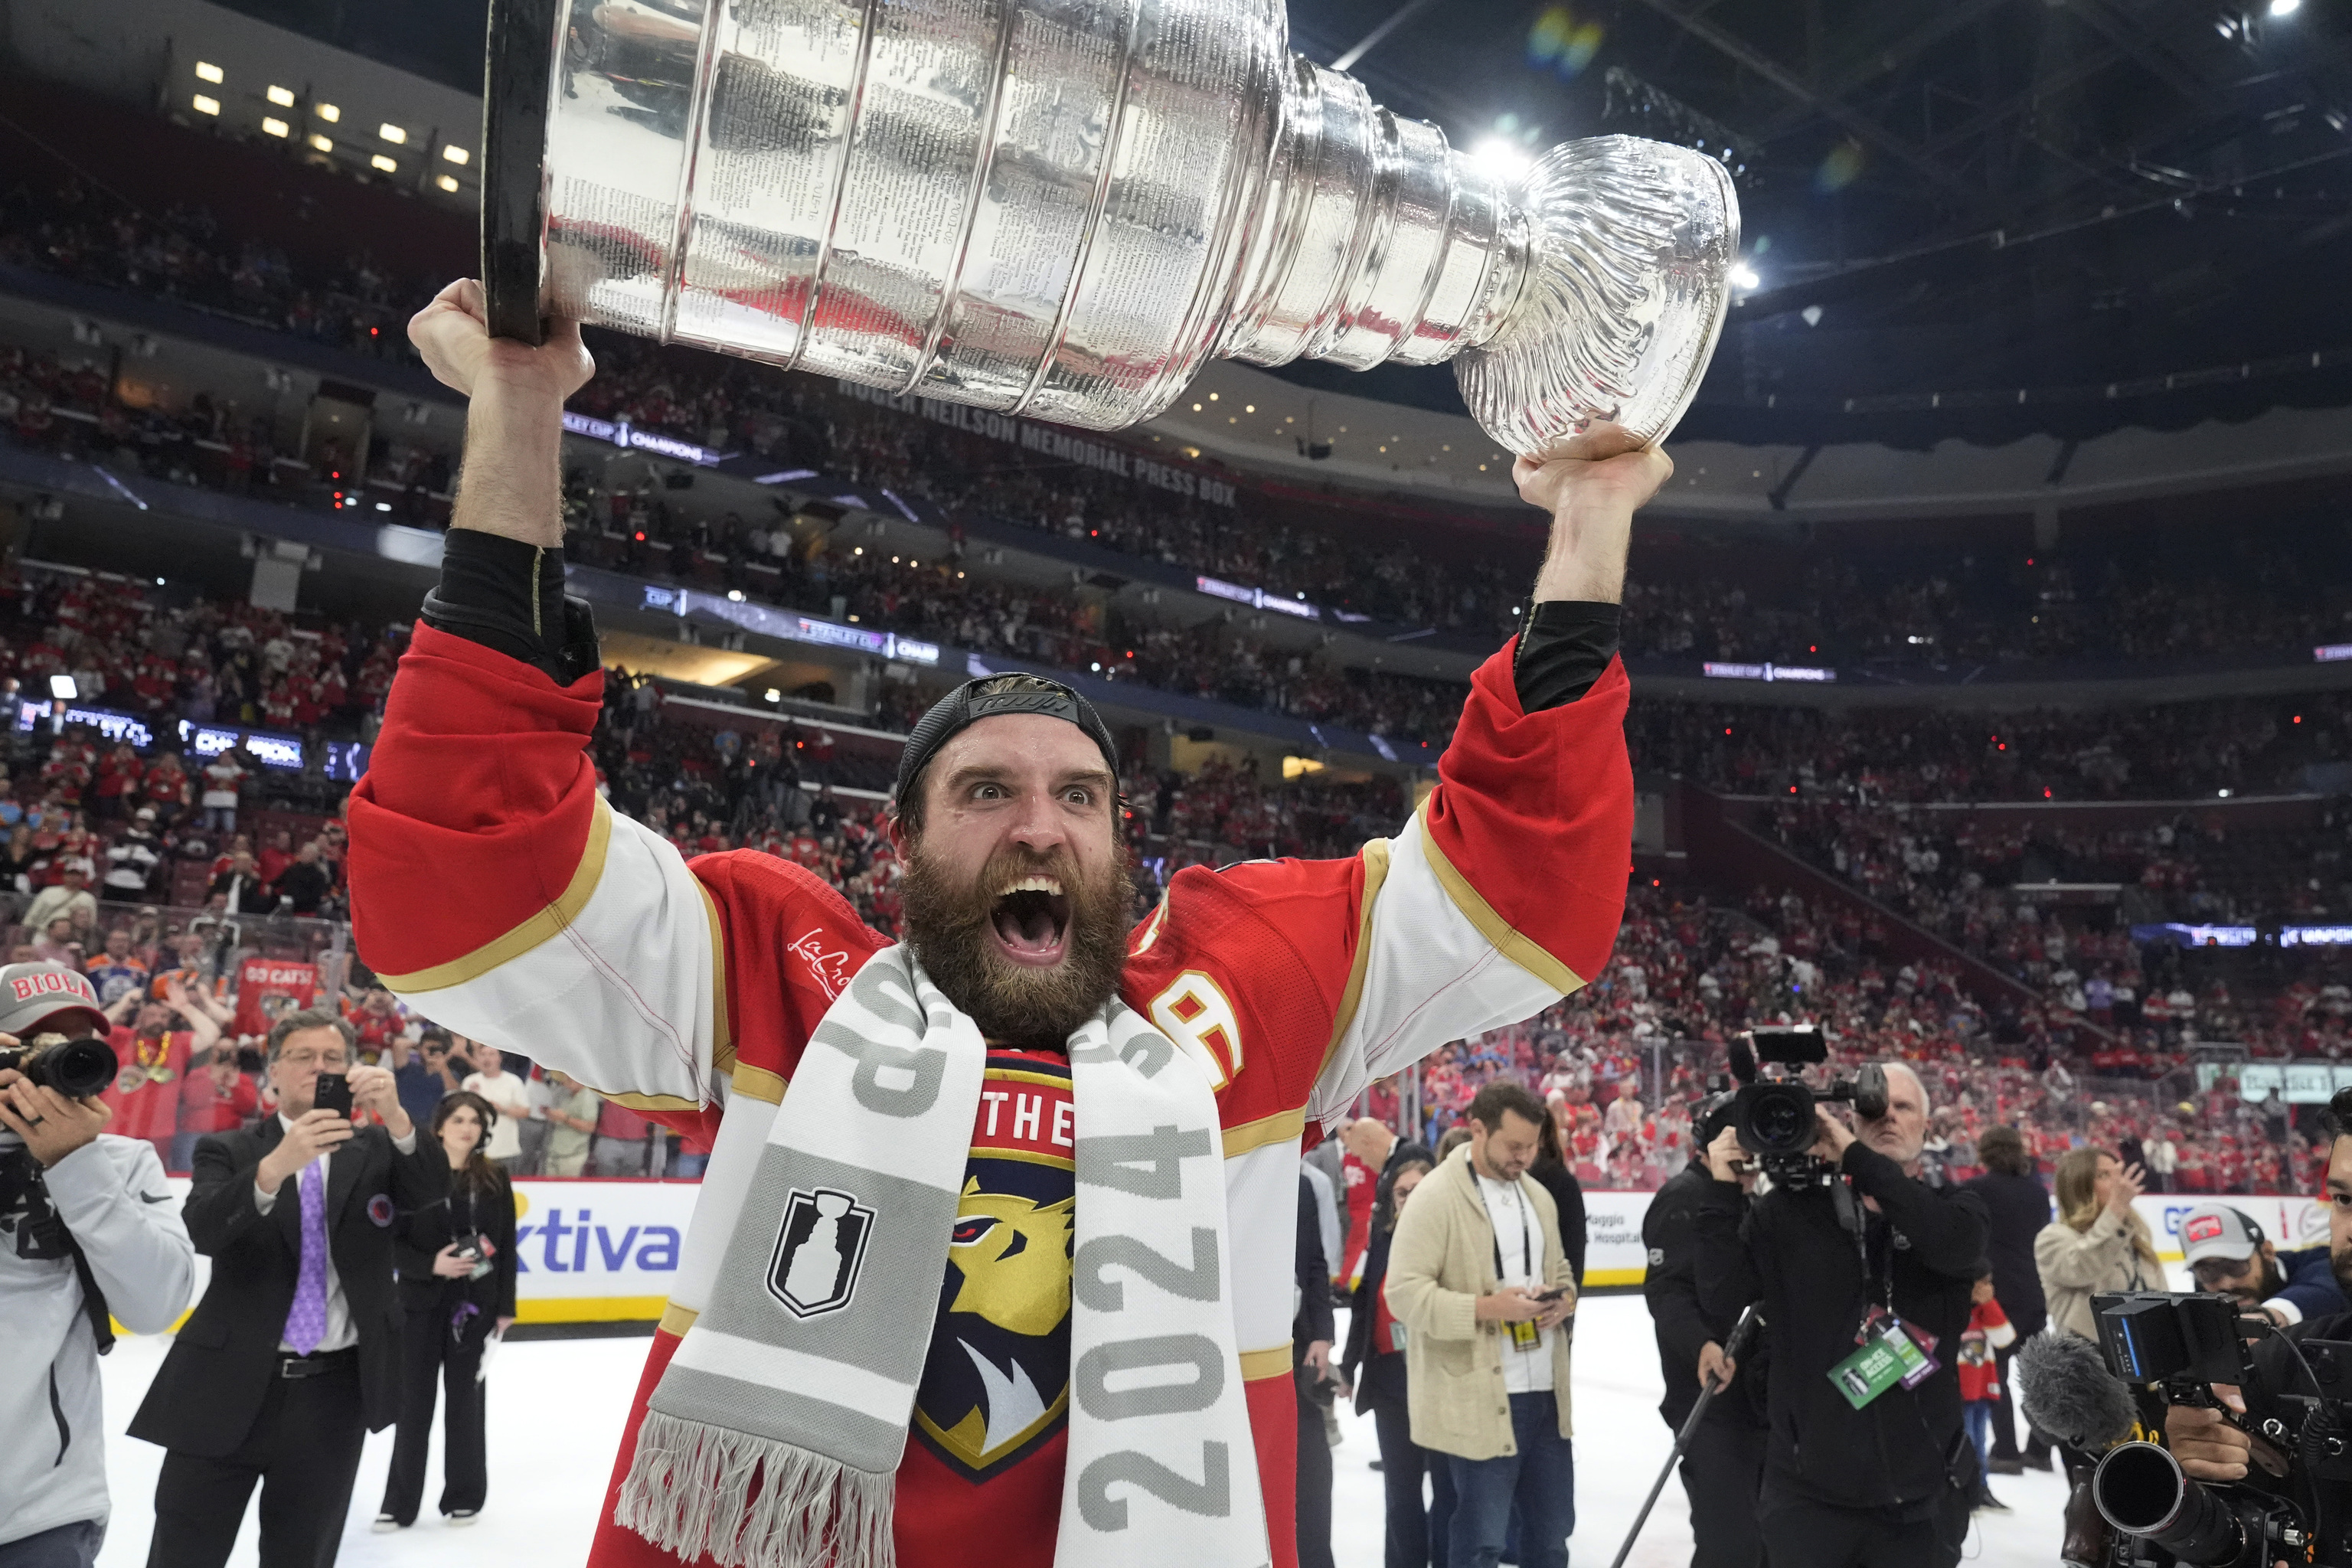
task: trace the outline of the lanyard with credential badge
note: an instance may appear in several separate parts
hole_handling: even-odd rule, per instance
[[[1521,1225],[1521,1237],[1524,1277],[1531,1283],[1536,1281],[1531,1240],[1532,1226],[1523,1192],[1515,1182],[1511,1189],[1517,1201]],[[1507,1325],[1513,1343],[1519,1350],[1531,1352],[1540,1347],[1540,1331],[1533,1321],[1514,1321]],[[1505,1279],[1505,1265],[1490,1213],[1490,1238],[1494,1250],[1496,1280],[1499,1288]]]

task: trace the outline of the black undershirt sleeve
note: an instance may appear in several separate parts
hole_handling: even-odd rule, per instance
[[[1546,601],[1536,604],[1520,634],[1514,662],[1515,685],[1522,711],[1529,714],[1570,703],[1582,697],[1603,674],[1618,650],[1622,606],[1608,602]]]
[[[441,583],[425,600],[420,617],[435,629],[467,638],[538,668],[566,686],[600,667],[591,607],[582,599],[565,597],[562,550],[535,546],[475,529],[450,529],[446,537]]]
[[[565,597],[562,549],[534,546],[478,530],[453,529],[446,536],[441,584],[423,603],[425,623],[533,665],[566,686],[599,666],[592,613],[583,600]],[[1521,633],[1514,662],[1515,685],[1523,712],[1537,712],[1578,700],[1600,679],[1617,651],[1621,606],[1601,602],[1547,601],[1537,604]]]

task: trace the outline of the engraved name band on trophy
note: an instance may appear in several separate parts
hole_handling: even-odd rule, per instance
[[[1515,183],[1450,146],[1435,126],[1390,115],[1352,79],[1291,54],[1276,0],[496,0],[486,93],[484,270],[494,332],[536,342],[545,313],[908,393],[1106,430],[1160,415],[1213,355],[1269,366],[1308,356],[1350,366],[1453,361],[1467,406],[1495,441],[1526,455],[1599,417],[1663,438],[1693,396],[1720,329],[1738,240],[1737,197],[1720,163],[1685,148],[1616,135],[1556,146]]]

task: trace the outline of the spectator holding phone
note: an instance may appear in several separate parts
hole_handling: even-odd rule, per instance
[[[453,1067],[452,1039],[445,1030],[425,1029],[415,1045],[397,1037],[391,1042],[390,1052],[399,1096],[412,1121],[420,1125],[430,1126],[442,1099],[461,1089],[464,1068]]]
[[[184,1217],[196,1250],[214,1260],[210,1280],[196,1310],[177,1336],[128,1431],[167,1448],[157,1484],[149,1568],[224,1568],[257,1482],[264,1486],[260,1551],[263,1563],[332,1563],[367,1432],[390,1426],[397,1411],[399,1344],[394,1310],[393,1226],[400,1210],[424,1209],[447,1193],[447,1160],[421,1142],[387,1069],[357,1065],[351,1026],[330,1012],[301,1010],[278,1020],[269,1031],[267,1064],[278,1110],[256,1130],[210,1135],[198,1142]],[[354,1126],[354,1110],[381,1117],[383,1126]]]
[[[485,1502],[488,1480],[482,1369],[485,1347],[516,1318],[515,1200],[509,1178],[483,1154],[499,1112],[479,1095],[462,1090],[440,1101],[431,1127],[450,1172],[446,1198],[399,1217],[394,1249],[404,1321],[401,1403],[396,1440],[375,1529],[381,1532],[413,1526],[421,1505],[438,1382],[446,1391],[445,1479],[437,1508],[451,1525],[470,1524]]]
[[[1440,1163],[1397,1219],[1387,1269],[1387,1300],[1404,1328],[1411,1439],[1448,1467],[1455,1504],[1443,1560],[1460,1568],[1497,1563],[1515,1504],[1519,1515],[1521,1568],[1564,1568],[1574,1521],[1568,1321],[1577,1302],[1552,1197],[1528,1173],[1538,1152],[1545,1108],[1523,1084],[1496,1079],[1477,1091],[1465,1113],[1468,1142]]]

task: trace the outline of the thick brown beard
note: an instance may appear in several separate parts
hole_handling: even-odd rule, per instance
[[[1114,994],[1123,966],[1134,893],[1124,853],[1090,882],[1066,852],[1041,858],[1009,848],[992,856],[971,883],[954,885],[935,858],[923,853],[919,838],[908,846],[902,889],[905,937],[932,983],[992,1040],[1025,1047],[1060,1048],[1072,1032]],[[1066,956],[1053,969],[1028,968],[1009,963],[995,951],[992,918],[997,899],[992,890],[1033,873],[1059,879],[1070,904]]]

